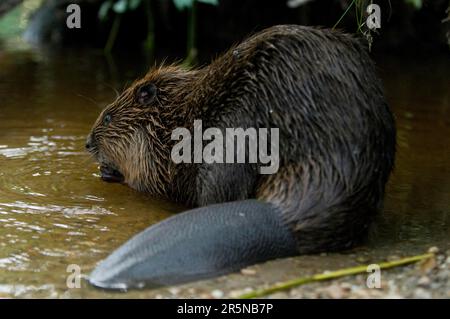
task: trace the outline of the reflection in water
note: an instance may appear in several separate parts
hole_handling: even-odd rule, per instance
[[[176,210],[175,206],[152,199],[123,186],[103,183],[98,177],[96,165],[84,150],[85,138],[101,108],[114,98],[115,93],[109,86],[123,86],[124,82],[138,76],[134,71],[125,72],[121,83],[107,83],[111,78],[107,65],[102,58],[79,56],[74,53],[60,57],[30,56],[13,58],[17,53],[0,57],[0,245],[0,295],[55,296],[65,289],[66,266],[70,264],[79,264],[86,273],[102,258],[135,233],[153,223],[167,217]]]
[[[388,189],[385,207],[384,222],[379,228],[385,227],[382,243],[387,246],[402,243],[402,249],[407,251],[419,246],[432,245],[440,246],[444,249],[449,247],[450,225],[450,126],[450,63],[448,56],[435,56],[412,59],[400,59],[382,60],[382,73],[389,101],[396,115],[398,135],[398,151],[395,170]],[[377,240],[373,245],[381,245]]]
[[[0,52],[0,296],[65,297],[86,297],[105,296],[105,293],[86,287],[80,290],[68,290],[66,284],[66,267],[71,264],[80,264],[84,273],[88,273],[98,261],[131,236],[153,223],[167,217],[179,209],[173,205],[146,196],[121,185],[104,183],[99,179],[97,166],[84,151],[85,138],[101,107],[114,99],[115,93],[110,87],[122,87],[144,72],[146,62],[137,63],[135,58],[121,58],[115,70],[103,57],[87,52],[71,52],[60,55]],[[365,249],[372,255],[383,257],[396,249],[406,255],[419,252],[434,244],[448,249],[450,195],[450,127],[448,57],[419,62],[401,59],[379,60],[389,99],[398,120],[398,149],[397,166],[388,189],[385,214],[379,219],[376,233]],[[326,261],[331,263],[346,259],[349,255],[335,255]]]

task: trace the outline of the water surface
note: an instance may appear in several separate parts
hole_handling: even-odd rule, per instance
[[[135,57],[117,57],[113,59],[88,51],[74,51],[51,54],[47,52],[0,52],[0,297],[124,297],[94,289],[83,283],[81,289],[68,289],[66,282],[68,264],[78,264],[84,274],[88,274],[98,261],[127,239],[139,231],[179,210],[175,205],[136,192],[122,185],[104,183],[99,178],[97,166],[84,150],[85,138],[102,107],[115,98],[114,88],[121,88],[144,72],[149,62]],[[266,270],[265,280],[288,279],[290,275],[340,267],[355,263],[363,256],[363,260],[382,259],[392,254],[409,255],[422,252],[432,245],[448,250],[450,230],[450,109],[449,105],[450,67],[448,56],[435,56],[424,59],[379,58],[379,68],[384,79],[388,98],[397,119],[398,129],[398,154],[396,168],[388,188],[385,212],[378,221],[376,230],[368,244],[350,252],[325,256],[307,256],[269,263],[260,269]],[[255,279],[241,281],[240,275],[233,275],[228,278],[212,280],[196,286],[211,289],[261,284]],[[127,297],[153,297],[165,291],[132,291]]]

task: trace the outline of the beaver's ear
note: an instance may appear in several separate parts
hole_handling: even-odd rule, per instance
[[[151,103],[155,98],[157,93],[157,89],[155,85],[151,83],[148,83],[143,85],[136,90],[135,97],[136,102],[140,104],[141,105],[147,105]]]

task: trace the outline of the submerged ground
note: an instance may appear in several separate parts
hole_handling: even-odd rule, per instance
[[[97,290],[81,282],[81,288],[69,289],[67,285],[67,266],[77,264],[83,274],[88,274],[95,264],[123,242],[144,228],[169,216],[182,208],[136,192],[121,185],[104,183],[99,179],[97,166],[84,151],[85,138],[100,109],[115,98],[113,87],[120,88],[144,72],[149,62],[126,56],[107,59],[92,52],[74,51],[57,54],[38,52],[0,50],[0,297],[219,297],[233,297],[245,291],[298,277],[351,266],[374,263],[424,253],[431,247],[438,247],[441,254],[432,262],[382,272],[382,289],[370,289],[365,286],[367,275],[348,277],[325,283],[311,284],[273,296],[282,297],[450,297],[450,241],[450,113],[449,78],[450,62],[447,55],[410,58],[378,56],[377,60],[391,106],[396,115],[398,127],[398,152],[396,168],[388,187],[384,213],[379,219],[368,243],[351,251],[338,254],[326,254],[285,259],[251,267],[241,273],[183,286],[117,294]]]

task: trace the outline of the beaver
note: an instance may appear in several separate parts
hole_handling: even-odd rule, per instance
[[[175,65],[155,67],[125,90],[116,100],[102,111],[87,139],[86,147],[100,164],[102,179],[112,182],[122,182],[137,190],[164,197],[193,208],[150,227],[120,247],[94,269],[89,278],[90,283],[97,287],[117,289],[175,284],[225,274],[249,265],[281,257],[347,249],[361,242],[366,236],[374,217],[382,208],[385,186],[394,164],[396,139],[395,121],[384,97],[382,85],[365,45],[353,36],[334,30],[294,25],[281,25],[265,29],[232,48],[205,67],[188,69]],[[174,163],[171,159],[171,150],[176,142],[171,139],[171,132],[180,126],[192,130],[195,119],[201,119],[204,128],[214,127],[223,130],[230,127],[279,128],[279,170],[273,174],[259,174],[258,163]]]

